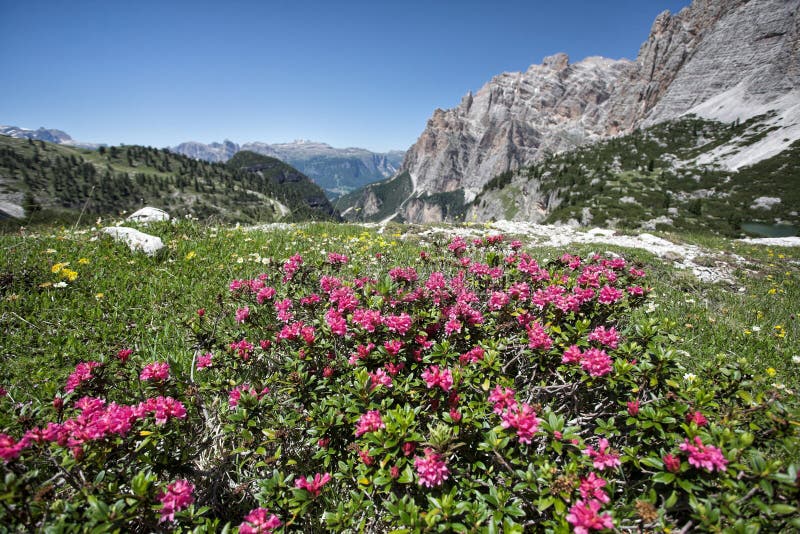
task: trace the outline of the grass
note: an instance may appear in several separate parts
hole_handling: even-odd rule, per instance
[[[326,252],[346,253],[356,260],[349,267],[365,274],[376,268],[414,263],[420,248],[443,247],[445,239],[420,235],[421,227],[388,225],[381,234],[377,228],[319,223],[249,230],[184,222],[152,224],[146,231],[162,237],[167,252],[154,258],[135,253],[90,229],[74,230],[46,227],[0,236],[0,328],[4,332],[0,346],[0,385],[6,388],[16,402],[49,401],[78,362],[111,357],[121,348],[130,347],[145,361],[164,358],[185,367],[191,359],[188,322],[198,308],[212,308],[231,280],[278,267],[288,256],[300,252],[308,263],[322,258]],[[690,369],[715,358],[743,358],[755,364],[756,369],[793,390],[800,389],[797,357],[800,353],[798,316],[800,312],[800,250],[746,245],[715,236],[666,236],[701,245],[710,251],[707,262],[723,261],[735,265],[735,283],[702,284],[693,275],[640,250],[583,244],[565,249],[531,248],[522,237],[528,251],[543,262],[566,252],[586,256],[592,252],[613,251],[644,265],[654,291],[651,304],[635,312],[668,317],[674,324],[675,348],[685,351],[686,364]],[[62,289],[53,285],[63,280],[60,273],[52,273],[53,265],[64,262],[79,275]],[[733,263],[733,254],[743,257],[741,264]],[[9,423],[0,417],[0,431]]]

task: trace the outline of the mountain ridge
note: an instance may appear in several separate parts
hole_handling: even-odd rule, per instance
[[[400,219],[410,222],[434,222],[440,219],[434,206],[425,206],[426,197],[461,191],[467,205],[494,176],[529,165],[553,153],[559,153],[692,113],[712,120],[723,115],[715,103],[755,110],[738,118],[743,121],[771,110],[778,112],[760,147],[749,148],[750,158],[735,162],[736,144],[701,163],[731,165],[753,164],[787,150],[800,135],[800,27],[798,20],[800,0],[697,0],[674,15],[665,10],[655,19],[635,61],[591,57],[572,64],[566,54],[555,54],[522,72],[497,74],[476,93],[468,92],[457,107],[446,110],[436,109],[416,143],[408,150],[400,171],[410,175],[414,191],[406,198],[393,200]]]

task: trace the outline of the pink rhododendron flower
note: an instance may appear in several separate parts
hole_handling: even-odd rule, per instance
[[[365,433],[376,431],[385,427],[385,425],[378,410],[373,410],[362,414],[358,421],[355,433],[356,437],[359,437]]]
[[[619,454],[616,453],[609,449],[609,441],[605,438],[600,438],[597,451],[592,446],[588,446],[583,452],[591,458],[596,469],[604,469],[616,467],[620,465]]]
[[[230,345],[231,350],[234,350],[243,360],[247,361],[252,353],[253,345],[246,340],[247,339],[243,339],[238,342],[232,342]]]
[[[668,471],[674,473],[678,472],[680,470],[681,462],[679,458],[671,454],[666,454],[662,459],[667,470]]]
[[[140,380],[145,381],[163,381],[168,379],[170,368],[168,363],[164,362],[160,362],[153,362],[145,366],[140,373]]]
[[[461,237],[456,236],[449,244],[447,248],[457,256],[459,256],[466,251],[467,244],[465,240]]]
[[[494,310],[499,310],[509,303],[510,299],[508,293],[497,291],[492,293],[488,301],[488,305],[489,309]]]
[[[633,400],[635,401],[628,401],[627,404],[627,410],[629,415],[633,417],[637,416],[639,412],[640,406],[640,404],[638,400]]]
[[[509,388],[502,387],[498,385],[492,391],[489,396],[489,402],[495,403],[494,404],[493,410],[495,414],[500,415],[510,407],[516,405],[515,391]]]
[[[295,480],[295,487],[306,490],[315,498],[321,494],[322,489],[331,479],[331,475],[328,473],[316,473],[313,478],[306,478],[300,477]]]
[[[563,352],[561,363],[579,363],[583,356],[583,354],[580,349],[577,345],[572,345]]]
[[[336,253],[328,253],[327,258],[328,263],[335,266],[339,266],[348,263],[349,259],[346,255]]]
[[[582,499],[595,499],[603,503],[608,503],[610,499],[608,495],[601,489],[606,486],[606,481],[592,472],[585,478],[581,478],[580,488],[579,488]]]
[[[405,335],[410,330],[412,323],[412,319],[406,312],[399,315],[392,315],[384,317],[382,321],[389,331],[396,333],[400,335]]]
[[[595,499],[590,499],[589,501],[579,500],[571,507],[567,516],[567,521],[573,525],[573,532],[576,534],[588,534],[590,530],[601,530],[613,528],[613,520],[609,514],[598,514],[603,503]]]
[[[197,356],[196,365],[197,369],[203,369],[211,366],[212,364],[213,354],[209,353]]]
[[[502,427],[515,429],[520,442],[530,444],[532,435],[538,430],[538,425],[540,422],[531,406],[526,403],[515,403],[508,407],[506,411],[502,413]]]
[[[353,311],[353,322],[357,324],[366,331],[371,333],[374,332],[377,327],[383,323],[383,319],[379,310],[367,309],[360,308]]]
[[[279,518],[274,514],[269,514],[268,508],[257,508],[248,513],[244,518],[244,520],[239,526],[239,534],[268,534],[272,533],[274,529],[279,528],[282,524]]]
[[[179,479],[167,486],[166,490],[162,491],[157,499],[162,503],[161,516],[158,522],[169,521],[174,521],[174,513],[186,508],[194,502],[193,492],[195,488],[193,484],[184,479]]]
[[[433,448],[425,448],[425,457],[416,457],[414,462],[420,485],[428,487],[435,487],[440,485],[449,477],[449,470],[445,462],[438,453],[434,452]]]
[[[461,322],[455,318],[450,318],[447,322],[445,326],[445,332],[448,336],[454,333],[461,332],[463,326]]]
[[[581,361],[582,368],[594,377],[601,377],[612,371],[612,360],[604,350],[593,348],[591,348],[583,353]]]
[[[475,363],[484,359],[485,353],[482,347],[476,346],[466,353],[459,356],[459,362],[464,365],[471,363]]]
[[[258,290],[256,296],[256,300],[258,304],[263,304],[265,301],[270,300],[275,296],[277,292],[274,288],[269,286],[265,286]]]
[[[722,471],[727,470],[727,460],[722,453],[722,451],[716,447],[711,445],[704,445],[700,437],[695,436],[693,445],[687,438],[679,447],[682,451],[687,452],[689,456],[688,460],[689,464],[697,468],[702,468],[710,472],[715,470]]]
[[[17,442],[10,436],[0,432],[0,457],[6,463],[18,457],[21,452],[25,447],[24,441]]]
[[[598,302],[602,304],[612,304],[622,299],[623,295],[623,292],[617,289],[607,285],[604,285],[600,290],[598,297]]]
[[[418,275],[416,271],[413,267],[395,267],[389,271],[389,275],[394,281],[399,282],[414,282],[418,280]]]
[[[440,369],[436,364],[427,369],[422,373],[422,377],[425,382],[428,389],[431,389],[438,386],[446,392],[449,392],[453,385],[453,380],[452,375],[449,369]]]
[[[298,253],[288,259],[284,264],[283,267],[284,276],[282,280],[285,283],[291,280],[295,273],[300,268],[303,263],[303,259]]]
[[[386,372],[391,376],[395,376],[406,366],[403,362],[396,364],[392,362],[387,362],[384,366]]]
[[[345,319],[335,308],[330,308],[325,315],[326,322],[333,334],[340,336],[344,336],[347,332],[347,324]]]
[[[613,326],[608,329],[603,326],[598,326],[589,334],[588,339],[590,341],[596,341],[612,349],[616,349],[618,347],[620,339],[619,334]]]
[[[103,365],[99,362],[91,361],[89,362],[82,362],[76,365],[74,372],[67,379],[65,387],[65,392],[72,392],[82,384],[92,378],[92,370]]]
[[[127,362],[130,356],[133,352],[133,350],[131,349],[121,349],[117,354],[118,359],[123,363]]]
[[[553,342],[541,324],[537,320],[526,327],[529,343],[528,341],[528,346],[533,349],[548,350],[552,347]]]
[[[708,421],[703,414],[699,411],[695,411],[687,413],[686,418],[687,422],[691,423],[695,423],[697,426],[702,427],[707,425]]]
[[[237,323],[244,323],[248,318],[250,314],[250,309],[246,306],[242,308],[238,308],[235,313],[235,319]]]
[[[395,356],[399,353],[403,346],[403,342],[399,340],[392,340],[390,341],[384,342],[384,347],[390,355]]]
[[[373,465],[374,461],[375,461],[373,457],[369,455],[369,451],[367,450],[360,450],[358,453],[359,457],[363,463],[367,466],[369,466]]]
[[[370,391],[374,390],[377,386],[383,386],[388,388],[392,388],[392,378],[382,369],[378,369],[375,371],[369,373],[370,381]]]

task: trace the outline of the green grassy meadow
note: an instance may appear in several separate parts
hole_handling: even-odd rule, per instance
[[[123,347],[135,348],[135,354],[144,359],[165,358],[178,367],[189,367],[192,353],[189,325],[198,308],[213,308],[230,281],[269,270],[296,252],[309,261],[320,260],[328,252],[345,253],[355,259],[346,268],[367,273],[398,265],[414,265],[419,251],[443,246],[448,239],[443,234],[438,242],[418,236],[423,227],[389,225],[381,234],[377,228],[321,223],[250,230],[182,222],[153,224],[145,230],[161,237],[166,246],[162,254],[154,258],[134,253],[93,229],[37,228],[0,236],[0,331],[4,332],[0,346],[0,383],[17,403],[51,399],[78,361],[110,357]],[[708,262],[731,261],[731,253],[746,259],[734,269],[735,283],[707,284],[642,250],[599,245],[575,245],[567,249],[528,247],[524,236],[512,236],[526,243],[526,250],[542,262],[567,252],[584,256],[592,252],[612,251],[645,266],[648,282],[654,289],[649,304],[634,312],[669,318],[674,324],[675,348],[685,351],[685,364],[689,370],[713,358],[746,360],[768,379],[794,391],[800,388],[800,344],[798,337],[800,306],[800,250],[788,248],[756,246],[719,238],[683,238],[709,249]],[[58,263],[69,263],[65,268],[78,273],[71,283],[53,269]]]

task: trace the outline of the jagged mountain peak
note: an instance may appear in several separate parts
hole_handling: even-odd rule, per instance
[[[434,111],[422,134],[407,153],[401,171],[407,172],[413,185],[411,198],[424,202],[428,196],[462,191],[466,203],[494,176],[536,161],[541,157],[679,117],[692,112],[707,116],[732,114],[712,109],[716,104],[776,111],[775,125],[782,144],[768,141],[764,150],[753,152],[753,157],[766,157],[800,137],[792,94],[800,88],[800,0],[697,0],[675,14],[665,11],[656,17],[635,61],[589,57],[573,64],[565,53],[552,54],[523,72],[508,72],[497,75],[475,93],[469,91],[455,108]],[[414,222],[416,213],[437,213],[417,207],[399,215]],[[408,206],[414,204],[400,198],[396,203]]]

